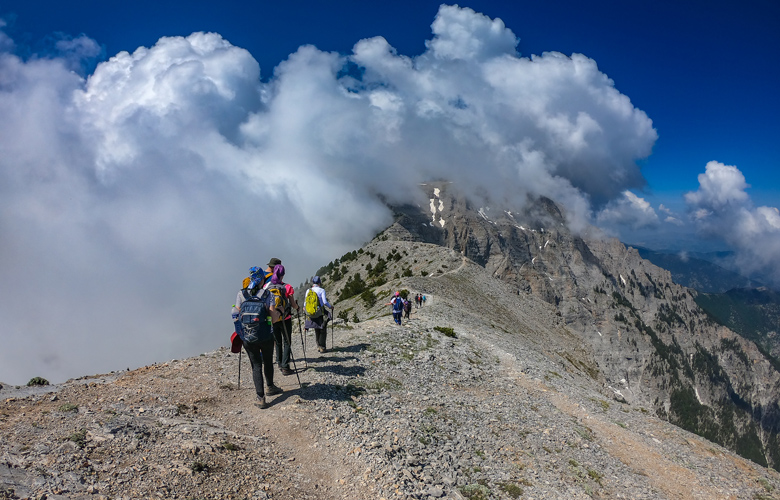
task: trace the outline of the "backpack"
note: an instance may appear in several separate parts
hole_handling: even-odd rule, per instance
[[[304,306],[307,316],[310,318],[316,318],[321,317],[324,313],[324,311],[318,295],[317,293],[310,289],[306,293]]]
[[[243,341],[250,344],[255,342],[273,340],[273,332],[267,304],[268,294],[264,291],[261,296],[252,295],[246,290],[242,290],[245,299],[240,306],[238,320],[241,326],[239,335]]]
[[[287,291],[284,284],[271,284],[265,289],[272,295],[274,310],[271,311],[272,318],[274,323],[281,321],[291,313],[291,304],[287,297]]]
[[[404,302],[402,297],[399,296],[394,298],[392,310],[397,313],[403,311],[403,308]]]

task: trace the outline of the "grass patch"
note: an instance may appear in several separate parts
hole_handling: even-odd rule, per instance
[[[222,448],[228,451],[236,451],[241,450],[239,446],[227,440],[220,444]]]
[[[596,471],[592,469],[588,469],[587,473],[590,478],[594,481],[599,484],[601,484],[601,480],[603,477],[603,475]]]
[[[512,498],[514,499],[518,498],[522,495],[524,491],[521,487],[514,483],[505,482],[499,484],[499,488],[506,493]]]
[[[78,410],[78,405],[77,405],[70,403],[65,403],[59,407],[59,411],[62,412],[77,412]]]
[[[592,432],[589,428],[585,427],[575,427],[575,432],[583,439],[587,441],[591,442],[595,439]]]
[[[435,330],[443,334],[448,337],[453,338],[457,338],[457,336],[453,328],[449,327],[445,327],[435,326],[434,329]]]
[[[67,437],[67,440],[74,442],[79,448],[84,448],[86,444],[86,429],[82,429]]]
[[[208,472],[209,470],[209,466],[205,462],[199,461],[195,461],[190,465],[190,469],[194,472],[197,473],[204,472]]]
[[[379,392],[401,388],[403,385],[401,381],[391,377],[389,377],[385,380],[380,380],[368,382],[369,381],[356,381],[354,384],[365,389],[374,391]]]
[[[491,496],[491,490],[484,485],[480,484],[470,484],[463,486],[460,490],[461,494],[466,498],[472,500],[488,500]]]

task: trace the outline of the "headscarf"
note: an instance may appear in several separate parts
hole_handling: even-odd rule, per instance
[[[279,264],[273,268],[273,274],[271,279],[271,283],[276,285],[283,284],[283,278],[285,274],[285,269],[283,265]]]

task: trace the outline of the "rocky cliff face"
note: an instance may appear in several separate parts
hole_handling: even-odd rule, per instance
[[[538,199],[525,208],[474,206],[456,193],[453,185],[425,186],[429,193],[430,205],[397,207],[398,224],[386,232],[386,237],[427,242],[446,246],[488,270],[494,276],[514,286],[519,294],[531,294],[555,306],[569,330],[589,349],[606,385],[617,400],[651,405],[659,416],[730,448],[760,464],[780,468],[780,405],[780,374],[754,344],[713,321],[695,302],[696,292],[674,283],[670,273],[641,258],[636,249],[624,247],[618,240],[573,234],[567,229],[564,211],[549,199]]]

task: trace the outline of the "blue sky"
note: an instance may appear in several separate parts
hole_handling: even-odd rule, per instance
[[[711,2],[473,2],[452,7],[434,2],[112,2],[84,0],[73,3],[0,1],[0,272],[5,277],[0,292],[0,381],[43,376],[53,380],[200,353],[222,343],[236,287],[251,266],[264,265],[272,255],[283,259],[289,283],[302,283],[316,268],[364,243],[391,222],[391,214],[376,195],[393,202],[414,202],[418,184],[437,177],[455,180],[471,197],[488,191],[494,199],[523,203],[527,195],[552,197],[566,208],[571,229],[582,232],[591,223],[629,243],[676,250],[732,249],[740,270],[780,284],[780,202],[778,176],[780,99],[777,92],[780,9],[775,1]],[[40,327],[27,312],[44,283],[61,328],[30,341],[29,332]]]
[[[751,187],[749,192],[758,204],[780,205],[780,119],[780,93],[776,90],[780,75],[780,65],[774,63],[780,48],[780,4],[771,0],[752,0],[745,2],[717,1],[675,1],[525,2],[479,1],[460,3],[492,18],[499,17],[520,39],[518,50],[524,56],[556,50],[568,55],[577,52],[594,59],[619,90],[652,119],[659,136],[651,156],[642,163],[648,192],[667,204],[681,204],[681,193],[697,189],[696,177],[711,159],[740,168]],[[26,42],[35,50],[41,48],[41,41],[58,31],[73,36],[84,33],[102,45],[107,56],[153,44],[162,36],[186,36],[195,31],[216,31],[233,44],[248,49],[259,63],[264,78],[268,78],[275,66],[304,44],[313,44],[322,50],[348,53],[359,39],[381,35],[402,54],[413,56],[422,53],[431,34],[430,25],[441,2],[431,1],[394,2],[320,1],[279,2],[195,1],[186,3],[141,1],[129,3],[83,0],[76,3],[2,1],[0,15],[13,17],[8,31],[19,44]]]

